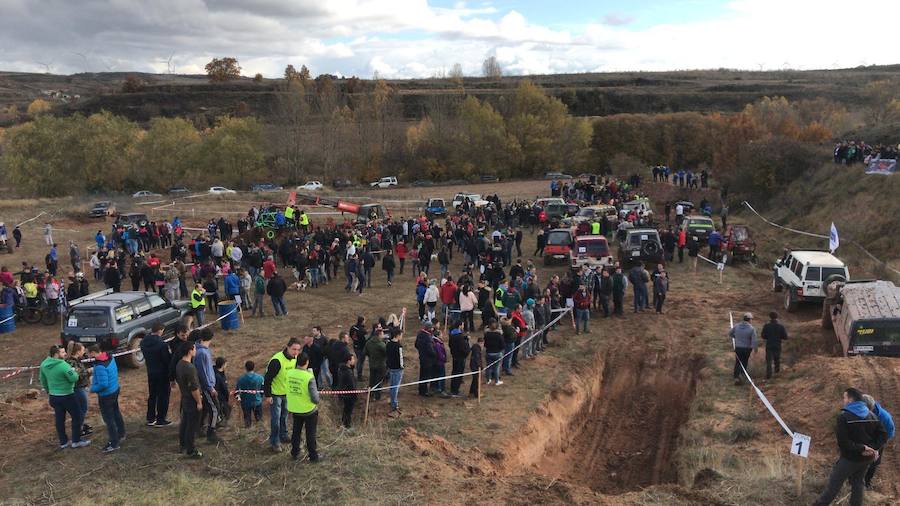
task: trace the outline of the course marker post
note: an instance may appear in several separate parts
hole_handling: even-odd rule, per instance
[[[483,370],[479,369],[478,373],[478,377],[477,379],[478,383],[477,396],[477,401],[479,405],[481,403],[482,385],[482,380]]]
[[[363,421],[364,427],[367,426],[367,422],[368,418],[370,402],[371,394],[371,388],[367,389],[367,394],[365,407],[364,414],[364,419]]]

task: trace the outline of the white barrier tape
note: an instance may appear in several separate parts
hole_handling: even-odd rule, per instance
[[[46,213],[46,211],[43,211],[34,217],[26,220],[17,224],[15,227],[18,227],[24,224],[35,220]]]
[[[822,239],[829,239],[831,238],[827,235],[816,234],[784,226],[773,222],[767,219],[754,209],[750,203],[744,200],[743,204],[753,213],[764,222],[769,225],[778,228],[799,234]],[[889,266],[887,263],[876,257],[854,240],[851,239],[846,241],[855,246],[873,260],[883,265],[889,270],[896,274],[900,274],[900,270],[895,269]]]
[[[476,375],[488,369],[497,363],[501,361],[507,356],[513,353],[522,346],[536,337],[540,335],[547,329],[553,325],[566,314],[562,313],[555,319],[534,333],[496,361],[484,368],[479,370],[449,375],[441,377],[400,384],[399,385],[383,387],[371,390],[372,392],[388,390],[392,388],[397,388],[411,386],[457,378]]]
[[[15,318],[15,315],[13,315],[3,320],[0,320],[0,324],[2,324],[6,322],[7,321],[11,320]]]
[[[776,420],[787,434],[793,438],[794,434],[774,408],[770,402],[760,389],[756,385],[750,376],[743,364],[738,360],[739,363],[744,374],[757,395],[770,413]],[[730,328],[734,328],[734,321],[732,312],[729,311]],[[732,338],[733,349],[736,352],[735,340]]]

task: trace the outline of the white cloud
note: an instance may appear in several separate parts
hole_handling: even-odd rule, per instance
[[[84,0],[77,2],[62,0],[0,0],[0,70],[44,71],[49,64],[55,72],[130,70],[165,72],[170,54],[177,72],[200,72],[211,56],[236,56],[247,74],[281,75],[286,64],[307,64],[313,73],[370,76],[376,70],[385,77],[429,77],[459,61],[467,74],[478,74],[484,55],[495,54],[507,73],[537,73],[704,68],[821,68],[896,63],[896,34],[876,24],[870,28],[846,17],[847,3],[835,1],[734,0],[726,6],[725,13],[713,19],[634,28],[628,12],[610,13],[599,22],[567,30],[549,28],[513,9],[500,12],[490,3],[458,2],[451,7],[436,8],[424,0],[159,0]],[[881,21],[900,18],[900,2],[881,0],[856,0],[850,12],[875,13]]]

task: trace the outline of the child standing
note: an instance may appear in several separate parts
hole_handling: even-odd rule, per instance
[[[225,370],[227,366],[227,360],[223,357],[217,357],[215,361],[214,371],[215,381],[215,388],[220,410],[219,416],[221,421],[215,425],[227,425],[231,413],[230,396]]]
[[[245,429],[251,427],[253,417],[258,423],[262,418],[262,393],[264,377],[255,372],[255,363],[252,361],[246,361],[245,366],[246,372],[239,378],[236,385],[237,389],[244,392],[238,394],[240,399]],[[247,393],[247,391],[251,391],[256,393]]]

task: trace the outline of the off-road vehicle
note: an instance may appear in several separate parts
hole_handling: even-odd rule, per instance
[[[112,202],[108,201],[102,201],[95,203],[89,212],[89,216],[93,218],[103,218],[109,216],[114,216],[116,211],[115,206]]]
[[[827,251],[811,250],[786,250],[782,258],[777,261],[773,268],[773,277],[772,286],[774,292],[784,292],[784,309],[789,312],[795,312],[799,304],[806,301],[821,302],[825,297],[824,287],[828,284],[835,281],[848,281],[850,277],[846,266],[843,262]]]
[[[653,264],[665,263],[664,254],[658,231],[654,229],[644,228],[626,229],[624,238],[619,245],[619,261],[623,268],[630,264],[638,262]]]
[[[128,227],[135,224],[138,227],[145,227],[149,222],[147,215],[143,213],[124,213],[118,215],[114,224],[118,227]]]
[[[686,233],[686,237],[695,241],[703,245],[707,244],[710,235],[716,229],[713,220],[709,217],[696,215],[686,216],[682,222],[681,227]]]
[[[124,292],[114,293],[111,288],[69,302],[70,306],[65,315],[61,337],[61,343],[64,347],[70,341],[80,342],[86,346],[97,344],[104,348],[117,352],[133,350],[137,351],[120,357],[120,361],[131,368],[143,366],[144,358],[139,350],[141,333],[149,333],[157,322],[165,325],[165,336],[173,335],[177,324],[190,310],[190,303],[186,301],[168,301],[155,292]]]
[[[848,282],[836,280],[825,285],[826,297],[823,304],[822,319],[822,327],[833,329],[844,355],[867,354],[893,356],[900,356],[900,288],[888,281],[862,281]]]

